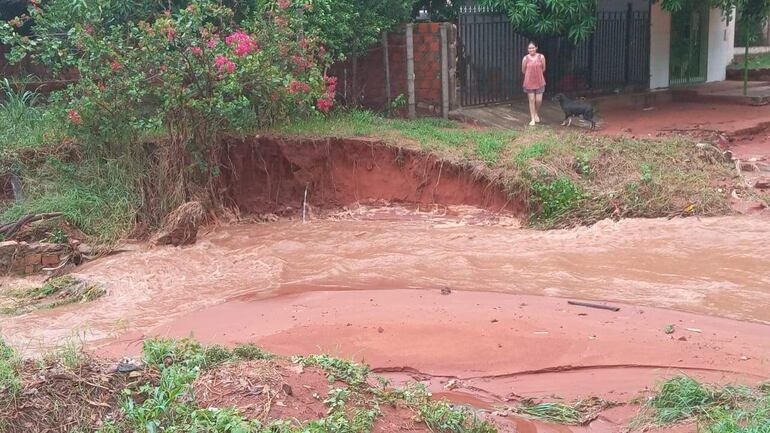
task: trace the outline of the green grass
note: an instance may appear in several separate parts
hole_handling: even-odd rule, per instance
[[[750,69],[761,69],[770,68],[770,53],[765,53],[767,54],[751,55],[749,56],[748,67]],[[729,68],[734,69],[743,69],[744,65],[742,58],[729,65]]]
[[[130,170],[126,161],[101,159],[80,147],[72,144],[60,147],[64,143],[72,142],[66,138],[66,122],[64,111],[55,105],[40,105],[41,96],[33,92],[16,92],[9,80],[0,81],[0,92],[4,95],[0,99],[0,173],[13,172],[21,179],[24,200],[17,202],[0,203],[0,223],[14,221],[28,214],[62,212],[67,220],[100,242],[109,242],[117,239],[129,231],[134,221],[134,217],[141,202],[136,180],[139,174],[136,170]]]
[[[0,405],[3,405],[3,396],[10,397],[15,396],[21,389],[22,384],[19,375],[20,361],[14,350],[0,337]]]
[[[0,83],[0,157],[11,150],[29,148],[36,148],[59,141],[63,136],[63,131],[60,127],[63,123],[62,115],[53,110],[49,110],[40,104],[41,99],[40,95],[32,91],[16,91],[12,82],[5,78]]]
[[[138,392],[125,391],[122,405],[123,419],[122,423],[109,423],[99,432],[108,433],[128,430],[135,431],[203,431],[261,433],[370,433],[376,421],[382,414],[379,404],[394,404],[400,400],[414,409],[433,432],[472,433],[497,433],[493,425],[479,420],[469,409],[451,407],[450,403],[433,401],[423,387],[416,387],[385,391],[382,387],[371,388],[366,385],[369,367],[326,355],[317,355],[295,358],[295,362],[308,366],[316,366],[326,371],[332,386],[323,402],[328,408],[328,416],[302,424],[292,420],[279,420],[266,424],[245,418],[234,409],[198,408],[191,397],[193,391],[192,384],[202,370],[214,368],[225,362],[236,362],[242,359],[268,359],[272,357],[255,346],[241,346],[231,351],[219,346],[204,346],[190,339],[178,340],[154,339],[144,341],[143,354],[146,363],[162,372],[157,385],[149,383],[141,386]],[[335,386],[342,381],[346,386]]]
[[[741,386],[717,386],[700,383],[687,376],[678,376],[663,383],[657,393],[645,403],[640,414],[632,423],[632,427],[643,428],[654,426],[664,426],[684,422],[697,421],[702,431],[710,433],[770,433],[770,389],[767,385],[756,388]]]
[[[383,413],[382,406],[409,410],[434,433],[497,433],[495,426],[481,419],[469,408],[455,406],[446,401],[434,401],[423,385],[410,384],[402,388],[388,387],[384,380],[378,385],[366,384],[369,367],[324,355],[295,358],[297,362],[322,368],[335,379],[324,396],[315,395],[327,407],[327,413],[319,418],[303,422],[293,419],[250,419],[231,407],[201,408],[196,401],[194,383],[203,372],[248,359],[265,359],[268,367],[277,358],[252,345],[243,345],[233,350],[220,346],[205,346],[193,340],[151,339],[144,341],[143,352],[146,369],[135,378],[119,375],[104,375],[101,361],[89,359],[79,344],[71,344],[55,351],[39,363],[25,363],[23,368],[38,369],[42,372],[61,371],[73,379],[64,386],[59,382],[38,381],[43,375],[31,370],[24,375],[36,381],[36,394],[19,394],[22,387],[19,372],[22,365],[11,348],[0,342],[0,418],[23,407],[31,408],[28,400],[32,399],[37,406],[26,416],[41,420],[40,426],[58,425],[62,418],[81,431],[95,431],[101,433],[142,432],[299,433],[370,433]],[[110,402],[112,407],[102,410],[92,404],[97,398],[100,403]]]
[[[24,200],[20,202],[11,202],[0,208],[0,221],[5,222],[19,220],[23,215],[53,212],[62,212],[65,219],[99,241],[108,242],[117,239],[129,231],[133,224],[136,211],[140,203],[139,192],[133,188],[134,182],[115,161],[63,161],[53,156],[49,156],[40,161],[23,164],[17,160],[15,164],[24,184]]]
[[[520,409],[520,413],[532,417],[559,424],[574,425],[580,424],[583,417],[582,413],[574,407],[560,403],[547,402],[538,404],[526,405]]]
[[[322,355],[313,355],[305,357],[297,357],[295,361],[305,366],[316,366],[326,371],[329,382],[333,383],[337,381],[341,381],[353,386],[359,386],[365,384],[370,372],[369,366],[358,364],[347,360],[336,358],[322,353]]]
[[[316,117],[276,127],[274,133],[302,136],[369,137],[377,137],[393,144],[402,144],[406,141],[416,143],[424,150],[440,150],[459,151],[469,156],[474,156],[491,164],[498,162],[501,153],[519,133],[515,131],[490,129],[484,130],[466,128],[456,122],[443,119],[427,118],[412,120],[390,119],[369,111],[354,110],[335,114],[328,118],[320,118]]]

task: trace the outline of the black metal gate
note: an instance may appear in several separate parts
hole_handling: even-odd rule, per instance
[[[596,30],[587,40],[576,45],[571,43],[567,38],[558,36],[534,37],[547,60],[547,92],[561,92],[573,94],[596,94],[614,92],[629,89],[645,89],[649,87],[650,11],[634,11],[629,3],[627,11],[614,12],[608,11],[598,12]],[[466,6],[460,9],[458,40],[458,76],[461,106],[468,106],[510,101],[523,95],[522,88],[521,60],[525,54],[529,38],[517,32],[506,16],[483,6]]]

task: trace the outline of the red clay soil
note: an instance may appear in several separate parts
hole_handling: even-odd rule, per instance
[[[241,298],[187,315],[154,330],[148,334],[180,337],[192,335],[203,342],[229,344],[252,342],[281,355],[325,352],[366,362],[378,372],[399,379],[415,379],[429,383],[436,392],[453,378],[458,385],[454,392],[463,392],[494,405],[523,397],[559,396],[570,400],[594,396],[626,402],[661,379],[683,372],[706,381],[756,383],[770,376],[770,326],[622,304],[619,312],[568,305],[565,299],[455,291],[443,296],[440,291],[400,290],[379,291],[361,290],[301,293],[260,300]],[[138,351],[138,335],[127,335],[98,351],[115,357]],[[676,328],[672,335],[663,331],[670,323]]]
[[[754,106],[731,104],[705,103],[680,103],[674,102],[657,106],[649,110],[636,109],[632,110],[610,110],[601,113],[603,121],[600,133],[607,135],[632,135],[638,137],[654,136],[674,132],[702,131],[706,130],[723,132],[731,135],[755,128],[759,125],[770,120],[770,106]]]
[[[224,169],[225,194],[231,203],[244,213],[295,213],[301,211],[307,188],[307,203],[316,208],[337,208],[351,204],[384,201],[394,203],[468,205],[495,211],[519,212],[523,210],[523,204],[510,199],[502,186],[471,170],[420,152],[388,146],[378,140],[364,139],[310,139],[261,136],[243,140],[234,140],[228,143],[228,167]]]
[[[565,299],[458,291],[392,290],[384,291],[360,290],[299,293],[264,299],[241,297],[182,317],[147,334],[178,337],[191,335],[205,343],[237,344],[250,341],[278,354],[306,354],[323,352],[368,363],[376,372],[398,383],[416,381],[426,384],[436,397],[489,410],[510,408],[523,398],[575,400],[596,397],[623,404],[623,408],[606,410],[586,426],[559,426],[512,417],[490,416],[502,431],[557,432],[618,432],[639,410],[629,401],[648,392],[660,381],[682,373],[706,382],[756,385],[770,377],[770,326],[766,325],[621,304],[619,312],[569,305]],[[112,357],[138,353],[142,334],[126,335],[97,351]],[[688,425],[665,431],[694,432],[696,426]],[[673,334],[663,332],[668,325],[675,325]]]

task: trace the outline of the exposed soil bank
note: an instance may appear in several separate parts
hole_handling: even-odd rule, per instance
[[[468,205],[494,211],[523,212],[525,207],[520,201],[512,200],[499,184],[487,179],[481,172],[440,160],[429,154],[388,146],[381,141],[362,138],[330,138],[316,139],[261,136],[245,140],[238,139],[228,143],[228,161],[224,172],[227,189],[226,194],[232,204],[244,213],[300,213],[307,192],[307,203],[316,208],[336,208],[352,204],[382,201],[393,203]]]
[[[445,296],[440,290],[363,290],[309,292],[253,301],[247,296],[189,314],[146,334],[179,337],[193,335],[202,342],[229,344],[254,342],[278,354],[306,354],[322,352],[369,363],[376,372],[397,380],[422,381],[444,396],[484,407],[510,404],[526,397],[580,399],[594,396],[625,403],[665,378],[684,373],[700,380],[719,383],[734,382],[756,385],[770,376],[770,326],[620,304],[621,311],[615,312],[568,305],[564,299],[490,293],[453,291]],[[140,335],[129,335],[101,349],[99,353],[115,356],[138,352]],[[672,335],[663,331],[670,323],[676,328]],[[450,391],[443,389],[453,378],[455,382]]]

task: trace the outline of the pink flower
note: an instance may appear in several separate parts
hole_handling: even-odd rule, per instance
[[[200,47],[194,46],[189,50],[191,51],[193,55],[197,56],[201,56],[203,53],[202,49]]]
[[[300,48],[305,49],[309,48],[308,47],[308,43],[306,39],[305,38],[301,38],[299,42],[299,44]]]
[[[116,72],[123,68],[122,67],[121,63],[116,60],[111,62],[111,68],[113,72]]]
[[[175,36],[175,31],[172,29],[168,29],[167,32],[167,38],[169,42],[172,42]]]
[[[327,87],[327,94],[328,94],[333,97],[334,94],[336,90],[337,81],[337,77],[324,76],[324,81]]]
[[[209,40],[207,44],[208,48],[213,49],[218,45],[218,39],[213,38]]]
[[[307,93],[311,91],[310,87],[307,83],[296,81],[292,81],[290,84],[289,89],[289,93]]]
[[[333,101],[330,97],[326,96],[319,98],[316,105],[319,110],[324,113],[328,113],[331,109],[333,105]]]
[[[259,48],[258,44],[255,41],[251,40],[247,42],[240,42],[234,50],[234,54],[239,57],[242,57],[251,53],[258,50]]]
[[[87,34],[92,34],[94,30],[93,26],[91,24],[87,24],[84,29]]]
[[[238,31],[233,33],[225,38],[225,42],[228,46],[232,46],[239,43],[244,42],[250,41],[251,39],[249,35],[241,31]]]
[[[290,7],[291,5],[291,1],[289,0],[278,0],[278,6],[282,9],[286,9]]]
[[[68,119],[75,124],[79,125],[82,124],[82,119],[80,115],[77,111],[71,109],[67,111],[67,115]]]
[[[259,49],[257,42],[249,35],[241,31],[238,31],[226,37],[225,42],[228,46],[235,46],[234,51],[233,51],[236,56],[241,57],[245,56]]]
[[[230,73],[234,72],[236,67],[235,63],[226,57],[221,55],[220,55],[215,58],[215,65],[219,70],[220,73],[226,73],[224,72]]]

